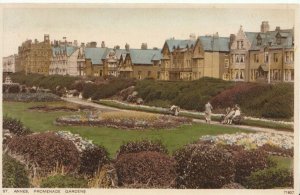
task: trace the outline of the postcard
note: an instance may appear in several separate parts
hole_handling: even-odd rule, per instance
[[[2,74],[2,194],[180,194],[267,194],[299,194],[299,132],[299,105],[298,67],[299,63],[299,5],[294,4],[117,4],[4,4],[1,6]]]

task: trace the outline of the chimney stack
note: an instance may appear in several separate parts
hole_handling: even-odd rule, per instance
[[[147,43],[142,43],[141,48],[143,50],[147,50]]]
[[[192,32],[189,36],[190,40],[196,40],[196,35],[193,33]]]
[[[236,34],[230,34],[230,43],[229,41],[230,47],[232,45],[233,41],[234,41],[236,36],[234,35]]]
[[[275,31],[280,31],[280,27],[278,26],[277,25]]]
[[[46,43],[50,43],[50,41],[49,34],[44,34],[44,42]]]
[[[269,25],[268,21],[263,21],[261,25],[261,33],[265,33],[269,31]]]
[[[126,51],[129,51],[130,47],[128,43],[126,43],[125,47]]]
[[[120,47],[121,46],[118,45],[114,46],[114,49],[120,49]]]
[[[101,43],[101,48],[105,48],[105,42],[103,40]]]

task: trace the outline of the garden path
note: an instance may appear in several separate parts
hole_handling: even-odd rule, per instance
[[[65,101],[66,101],[87,106],[89,106],[94,107],[99,109],[102,111],[126,111],[123,109],[115,108],[107,106],[102,105],[78,98],[61,98]],[[281,131],[269,128],[265,128],[252,126],[240,125],[226,125],[225,126],[229,126],[233,128],[239,128],[252,131],[261,132],[273,133],[275,134],[288,135],[293,136],[294,134],[293,132]],[[199,123],[205,123],[205,120],[197,119],[193,119],[194,122]],[[211,121],[211,124],[216,125],[223,126],[225,125],[223,124],[219,124],[221,123],[215,121]]]

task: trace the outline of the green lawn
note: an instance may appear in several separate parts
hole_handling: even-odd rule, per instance
[[[80,134],[81,136],[91,140],[96,144],[102,145],[107,148],[112,158],[121,144],[126,141],[140,139],[159,139],[165,144],[170,152],[172,152],[176,149],[186,144],[196,140],[203,135],[207,135],[208,134],[213,135],[226,133],[247,132],[247,131],[240,129],[228,127],[223,127],[212,125],[202,124],[184,125],[180,127],[166,130],[126,130],[102,127],[68,126],[57,126],[53,123],[56,118],[63,115],[77,114],[73,112],[47,112],[29,111],[28,108],[32,106],[44,104],[54,104],[52,103],[42,103],[44,102],[34,103],[8,102],[3,102],[3,114],[15,118],[19,119],[23,122],[25,126],[36,132],[52,131],[65,130]],[[58,103],[62,105],[66,103]]]

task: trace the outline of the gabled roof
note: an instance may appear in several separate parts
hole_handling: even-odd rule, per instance
[[[229,38],[225,37],[207,36],[201,36],[197,39],[200,39],[201,43],[202,46],[205,51],[216,51],[225,52],[229,52],[230,48],[229,47]]]
[[[293,38],[294,34],[293,29],[287,29],[283,30],[273,31],[268,31],[265,33],[258,32],[255,38],[252,42],[251,49],[249,50],[258,50],[262,48],[263,47],[270,46],[270,48],[278,49],[281,48],[293,48]],[[262,39],[262,41],[261,45],[257,45],[257,38],[259,35]],[[277,35],[280,34],[281,39],[281,43],[279,44],[277,44]],[[271,45],[268,44],[271,43]]]
[[[251,46],[253,42],[256,41],[256,38],[258,34],[257,32],[245,32],[247,38],[251,44]]]
[[[71,56],[78,48],[79,47],[72,46],[58,45],[60,46],[52,47],[52,55],[55,56],[57,52],[58,53],[62,53],[66,52],[67,57],[68,56]]]
[[[145,49],[130,49],[129,54],[133,65],[134,64],[140,64],[149,65],[153,64],[152,60],[160,60],[161,58],[161,50]]]
[[[190,47],[195,45],[196,40],[183,40],[173,39],[169,39],[164,43],[166,43],[170,52],[173,52],[174,48],[177,49],[177,48],[182,49],[186,48],[188,45],[189,49]]]
[[[95,65],[93,64],[101,65],[103,64],[102,59],[104,59],[108,51],[108,48],[90,47],[92,48],[89,47],[85,48],[85,58],[87,59],[91,59],[92,64]]]

